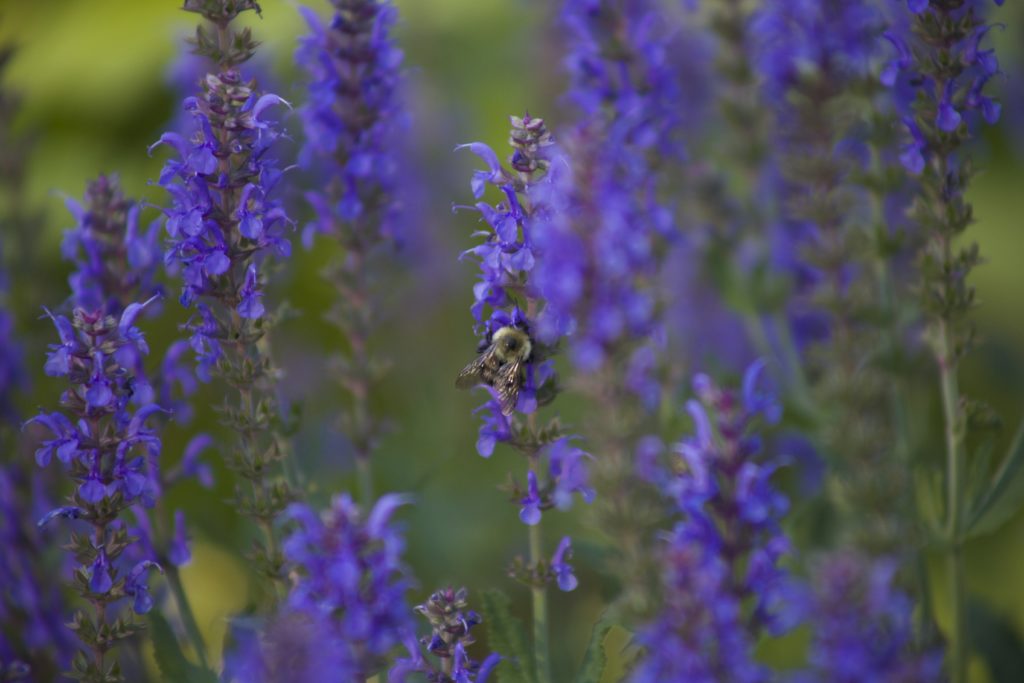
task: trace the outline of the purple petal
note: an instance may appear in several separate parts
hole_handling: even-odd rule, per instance
[[[84,511],[78,507],[60,507],[46,513],[38,522],[37,525],[40,528],[44,527],[56,518],[69,519],[79,519],[82,515]]]

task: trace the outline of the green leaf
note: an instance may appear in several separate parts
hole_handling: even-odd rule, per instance
[[[1019,511],[1024,503],[1024,420],[1022,420],[1006,455],[987,488],[971,505],[966,527],[967,537],[971,538],[993,532],[1005,523]]]
[[[218,683],[218,678],[215,673],[189,662],[185,657],[169,624],[163,616],[155,611],[149,613],[150,632],[154,646],[156,662],[161,672],[164,683]]]
[[[606,609],[594,625],[592,630],[590,639],[576,677],[576,683],[599,683],[604,672],[608,659],[605,646],[605,639],[615,624]]]
[[[993,683],[1014,683],[1020,681],[1020,672],[1024,670],[1024,645],[1011,620],[980,600],[972,599],[968,607],[968,623],[972,649],[984,659],[989,670],[990,678]]]
[[[484,592],[482,601],[484,618],[488,631],[489,640],[493,647],[503,658],[496,671],[499,683],[536,683],[534,662],[522,622],[513,616],[510,609],[511,600],[503,591],[492,589]]]

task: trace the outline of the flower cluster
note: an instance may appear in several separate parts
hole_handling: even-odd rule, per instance
[[[555,399],[558,391],[550,355],[565,329],[541,329],[537,315],[544,296],[533,276],[535,265],[545,256],[538,248],[540,237],[568,207],[568,163],[558,152],[543,119],[528,115],[511,118],[510,145],[514,148],[505,168],[491,148],[480,142],[463,145],[485,161],[487,168],[475,172],[470,186],[476,199],[481,200],[489,185],[497,189],[503,198],[497,205],[479,200],[474,207],[488,228],[475,233],[485,241],[462,254],[478,258],[481,280],[473,287],[474,303],[471,308],[481,342],[478,350],[482,355],[462,372],[456,385],[468,376],[487,387],[493,397],[477,411],[485,414],[477,444],[478,453],[489,458],[498,442],[507,443],[526,457],[528,470],[525,489],[510,475],[510,499],[520,504],[520,519],[529,526],[530,552],[528,562],[519,557],[512,563],[508,574],[532,589],[534,611],[533,630],[535,674],[542,681],[550,680],[546,594],[546,585],[554,579],[564,591],[576,588],[576,579],[567,563],[570,540],[564,539],[550,567],[545,560],[540,525],[543,508],[569,506],[574,492],[592,501],[586,454],[574,447],[556,419],[541,427],[534,412]],[[524,426],[515,414],[516,410],[527,415]],[[512,340],[515,345],[498,347]]]
[[[465,650],[476,641],[471,630],[483,620],[478,613],[468,609],[468,591],[464,588],[457,590],[449,587],[435,592],[422,604],[416,606],[415,610],[428,620],[432,630],[430,635],[422,637],[419,642],[429,654],[437,658],[441,666],[435,666],[422,655],[414,638],[405,643],[409,653],[409,658],[400,659],[389,673],[389,682],[402,683],[413,673],[424,674],[429,683],[485,683],[501,658],[499,654],[493,652],[482,662],[471,659]]]
[[[306,504],[293,504],[285,514],[298,525],[284,543],[284,553],[297,577],[286,604],[287,611],[306,616],[321,627],[320,641],[335,662],[334,680],[364,680],[383,667],[389,650],[403,642],[412,631],[411,616],[403,597],[408,585],[401,557],[405,544],[400,528],[390,520],[396,508],[408,501],[393,493],[381,497],[366,517],[346,493],[336,497],[329,508],[318,515]]]
[[[256,262],[267,254],[290,255],[290,242],[283,236],[290,223],[280,203],[271,195],[282,174],[267,152],[280,134],[275,124],[263,118],[270,107],[285,103],[278,95],[259,93],[254,82],[246,82],[235,68],[206,75],[201,96],[187,98],[183,106],[192,113],[193,131],[188,138],[176,132],[165,133],[155,145],[170,145],[178,155],[166,162],[158,182],[171,194],[172,205],[165,209],[165,226],[170,242],[164,260],[180,270],[183,283],[181,302],[188,306],[205,297],[227,303],[242,319],[259,320],[265,313]]]
[[[528,310],[541,296],[530,276],[535,264],[535,236],[559,212],[563,179],[562,160],[552,168],[554,143],[543,119],[527,115],[522,118],[511,116],[510,142],[514,150],[509,159],[510,170],[504,167],[493,150],[483,143],[477,142],[459,146],[473,152],[486,163],[487,169],[474,172],[471,186],[475,198],[481,200],[488,185],[497,187],[504,199],[495,205],[480,200],[472,208],[479,213],[488,228],[475,234],[486,238],[482,243],[463,253],[461,257],[474,256],[479,261],[480,277],[473,289],[474,301],[471,309],[481,341],[480,351],[488,347],[495,332],[504,327],[515,327],[535,337],[535,323]],[[523,413],[532,413],[538,408],[538,389],[543,386],[553,389],[553,370],[543,348],[535,348],[524,365],[525,377],[519,392],[516,408]],[[481,455],[489,456],[495,442],[512,440],[512,430],[508,428],[499,403],[496,399],[482,407],[480,411],[489,415],[482,426],[478,449]],[[547,344],[557,342],[557,335],[546,335],[541,339],[532,339]]]
[[[552,364],[546,357],[549,345],[557,342],[559,334],[540,336],[541,324],[530,319],[520,304],[533,311],[542,295],[531,278],[535,261],[535,236],[547,230],[562,209],[563,158],[553,169],[551,163],[553,142],[542,119],[529,116],[512,118],[510,141],[514,148],[507,170],[498,160],[495,152],[481,142],[464,145],[486,161],[488,169],[475,172],[472,187],[475,196],[481,199],[488,184],[499,187],[505,200],[493,206],[482,200],[474,206],[491,229],[477,233],[488,238],[481,244],[463,253],[480,259],[481,279],[474,287],[475,302],[471,309],[483,337],[479,351],[487,353],[495,332],[508,326],[527,332],[534,347],[525,362],[516,408],[527,415],[554,398],[556,390]],[[536,457],[547,456],[549,478],[542,484],[533,468],[529,474],[526,491],[514,490],[522,502],[521,519],[530,526],[540,521],[541,510],[555,506],[564,509],[571,505],[572,493],[580,493],[588,503],[594,498],[588,483],[587,454],[572,445],[571,439],[556,432],[541,439],[521,431],[505,412],[497,395],[477,410],[484,415],[476,447],[481,456],[490,457],[497,443],[506,442]]]
[[[754,661],[752,647],[762,631],[777,635],[791,626],[794,615],[783,610],[788,589],[786,575],[778,563],[790,546],[779,524],[789,504],[769,481],[779,462],[760,456],[760,441],[754,430],[756,421],[776,422],[781,412],[773,397],[758,386],[764,363],[757,362],[745,374],[742,393],[717,387],[707,375],[698,375],[693,382],[698,399],[687,404],[696,432],[678,445],[680,473],[665,486],[684,517],[667,540],[664,556],[664,607],[658,618],[641,632],[640,639],[649,653],[634,674],[633,681],[698,680],[768,681],[767,669]]]
[[[680,84],[669,43],[671,34],[652,2],[567,1],[561,15],[569,34],[567,62],[570,74],[569,98],[579,109],[581,122],[568,138],[575,172],[567,181],[570,211],[559,211],[536,235],[538,249],[548,256],[537,260],[534,282],[546,302],[537,322],[541,337],[571,334],[574,362],[584,371],[594,371],[619,350],[625,338],[645,340],[655,329],[659,298],[652,289],[657,280],[664,244],[675,228],[671,210],[658,198],[658,174],[653,172],[659,163],[682,156],[679,132],[682,110],[678,105]]]
[[[560,437],[543,447],[548,466],[548,475],[542,487],[535,472],[531,470],[528,474],[526,492],[520,499],[521,507],[519,515],[522,522],[528,525],[534,525],[540,522],[543,510],[554,508],[565,511],[572,506],[574,494],[578,494],[588,504],[594,500],[595,493],[589,484],[589,473],[588,462],[592,457],[573,444],[571,437]]]
[[[908,6],[914,17],[897,19],[885,37],[891,44],[894,56],[881,74],[882,83],[894,89],[910,138],[901,151],[900,159],[907,170],[914,174],[924,173],[927,164],[935,158],[949,158],[968,138],[978,117],[990,124],[997,123],[1001,113],[1001,105],[985,94],[986,85],[1001,72],[993,49],[983,49],[982,42],[994,26],[984,20],[986,0],[958,0],[954,2],[932,3],[927,0],[908,0]]]
[[[102,175],[88,184],[82,203],[67,198],[66,203],[77,223],[75,228],[66,232],[64,238],[64,256],[77,266],[70,278],[73,304],[85,310],[96,310],[115,317],[120,316],[133,302],[162,296],[163,288],[155,279],[160,256],[158,241],[159,221],[154,221],[147,230],[139,232],[140,204],[124,197],[117,176]],[[120,350],[118,361],[132,376],[132,402],[138,405],[158,404],[179,423],[190,417],[191,407],[186,398],[197,389],[194,375],[182,360],[189,343],[179,339],[168,348],[158,372],[150,374],[145,367],[143,354],[130,347]],[[180,510],[175,514],[175,537],[169,540],[169,552],[157,550],[164,540],[156,538],[145,510],[137,510],[135,516],[139,525],[130,532],[137,536],[146,556],[160,556],[178,566],[190,556],[185,540],[184,515]],[[157,498],[181,476],[167,477],[152,462],[145,467],[149,485]],[[197,464],[178,467],[177,473],[196,472]]]
[[[269,117],[269,110],[286,102],[275,94],[260,92],[255,81],[245,79],[238,67],[254,54],[257,44],[248,29],[234,30],[230,23],[243,11],[260,9],[257,3],[246,0],[189,0],[184,8],[203,15],[215,30],[199,27],[193,40],[194,53],[211,59],[217,67],[202,79],[202,92],[183,101],[192,121],[190,134],[166,133],[152,146],[167,145],[177,153],[165,163],[158,182],[170,194],[171,204],[163,209],[168,239],[165,263],[182,278],[181,303],[197,308],[187,327],[198,362],[197,377],[207,382],[214,371],[239,393],[237,407],[225,410],[225,421],[238,436],[237,447],[228,454],[228,464],[252,485],[249,491],[236,487],[236,505],[240,512],[254,519],[263,530],[263,540],[257,542],[253,553],[261,574],[272,580],[283,580],[283,563],[272,523],[295,496],[274,465],[288,454],[280,435],[273,383],[277,374],[268,355],[264,338],[271,322],[263,297],[261,273],[272,255],[289,256],[291,245],[285,234],[292,225],[274,191],[283,173],[271,155],[271,148],[283,133]]]
[[[116,316],[134,301],[143,300],[163,293],[162,287],[155,281],[162,255],[159,243],[159,220],[144,228],[139,227],[141,204],[124,197],[117,175],[100,175],[97,179],[88,183],[82,203],[70,198],[64,202],[77,223],[74,228],[65,232],[62,250],[65,258],[76,266],[70,278],[73,305],[87,310],[99,310]]]
[[[163,296],[163,287],[156,279],[161,256],[159,241],[159,221],[155,221],[143,230],[139,225],[141,204],[124,196],[117,175],[102,175],[88,183],[82,203],[68,197],[65,202],[77,225],[64,233],[63,255],[76,266],[69,279],[72,293],[71,304],[89,311],[99,310],[116,318],[133,302]],[[150,378],[139,355],[131,363],[126,355],[121,359],[134,375],[134,401],[139,404],[157,402],[174,413],[179,422],[190,413],[190,406],[178,397],[192,394],[197,389],[192,373],[183,363],[183,355],[189,344],[179,340],[168,349],[159,372]]]
[[[136,540],[130,536],[120,515],[132,505],[153,506],[156,492],[147,473],[160,453],[160,439],[145,421],[161,409],[152,403],[135,410],[130,406],[135,381],[124,361],[149,352],[143,334],[133,323],[145,304],[131,303],[118,319],[98,311],[74,310],[73,322],[62,316],[51,315],[61,342],[50,347],[45,366],[46,375],[66,378],[70,385],[60,398],[64,411],[41,414],[31,420],[48,428],[52,437],[41,444],[35,455],[38,465],[46,468],[56,456],[76,484],[69,505],[50,510],[40,519],[40,527],[58,519],[84,520],[93,527],[90,535],[73,534],[69,547],[77,562],[74,585],[83,600],[95,606],[95,615],[77,611],[70,626],[93,655],[77,654],[71,668],[86,680],[107,680],[104,655],[112,643],[132,635],[139,628],[125,615],[109,623],[110,608],[125,598],[132,599],[135,613],[144,614],[153,607],[146,579],[150,569],[160,567],[146,558],[129,567],[124,562],[126,552]]]
[[[1000,71],[995,52],[982,46],[992,27],[984,18],[989,3],[982,0],[908,0],[909,13],[888,34],[897,56],[883,74],[883,82],[892,84],[910,139],[901,150],[900,159],[907,171],[917,175],[916,197],[908,214],[921,232],[916,289],[926,323],[924,337],[934,358],[941,393],[946,454],[943,546],[950,582],[951,631],[949,657],[951,679],[959,683],[966,680],[970,647],[963,549],[969,523],[965,514],[972,488],[968,473],[968,451],[994,419],[984,404],[962,395],[959,383],[959,363],[974,345],[974,328],[969,314],[976,304],[970,273],[982,261],[977,244],[967,242],[963,235],[975,218],[972,207],[965,197],[974,168],[964,148],[981,122],[996,123],[1001,107],[985,93],[987,85]],[[939,525],[938,514],[932,514],[931,524]]]
[[[383,238],[397,239],[400,198],[398,191],[400,162],[396,137],[404,127],[405,116],[400,97],[402,52],[396,47],[390,34],[398,14],[394,6],[387,0],[332,0],[335,14],[327,27],[308,7],[301,10],[312,33],[303,39],[295,59],[310,73],[309,100],[300,110],[306,137],[299,159],[301,167],[317,172],[329,180],[321,186],[326,189],[305,194],[316,211],[315,221],[306,228],[303,238],[309,244],[314,232],[339,236],[348,248],[357,247],[366,252]]]
[[[872,561],[850,552],[841,552],[824,557],[813,572],[813,589],[808,610],[813,636],[809,656],[810,669],[797,677],[801,683],[875,681],[882,683],[936,683],[943,680],[941,652],[922,653],[915,651],[913,628],[913,602],[894,585],[897,564],[887,561]]]
[[[306,138],[299,159],[300,168],[322,179],[318,189],[304,195],[314,211],[314,219],[303,232],[303,241],[310,247],[315,232],[331,236],[345,251],[323,272],[337,292],[326,318],[338,327],[348,343],[331,364],[332,373],[349,398],[341,410],[341,427],[351,442],[360,477],[361,499],[367,503],[372,497],[370,456],[387,425],[370,407],[373,392],[389,363],[375,354],[368,340],[378,323],[380,298],[374,287],[381,265],[379,257],[401,240],[400,227],[404,187],[400,182],[403,167],[402,138],[407,116],[401,97],[402,55],[390,34],[398,15],[395,7],[387,0],[333,0],[334,16],[326,27],[309,8],[301,10],[312,32],[302,40],[295,59],[309,72],[308,100],[300,112]]]
[[[778,171],[774,186],[782,201],[773,240],[774,257],[788,271],[791,291],[786,304],[789,330],[803,355],[799,364],[806,382],[805,411],[815,415],[814,444],[834,463],[831,492],[847,539],[872,552],[893,553],[904,545],[908,482],[892,446],[897,443],[890,406],[894,384],[873,359],[890,354],[901,324],[888,302],[900,262],[907,259],[904,186],[892,122],[894,110],[891,94],[877,84],[877,73],[882,67],[886,18],[882,5],[834,0],[816,0],[800,3],[764,2],[753,23],[758,70],[764,81],[765,98],[776,118],[777,134],[772,146]]]
[[[984,2],[960,0],[948,3],[910,2],[914,17],[898,24],[886,35],[898,55],[881,74],[885,83],[892,86],[911,140],[901,149],[900,159],[908,171],[919,175],[919,198],[911,208],[911,217],[929,236],[920,253],[920,268],[926,285],[921,288],[923,309],[934,320],[942,320],[954,338],[942,342],[936,329],[929,335],[940,363],[950,365],[970,347],[972,333],[964,318],[974,302],[972,288],[966,283],[970,272],[981,259],[975,246],[955,250],[952,245],[974,219],[970,205],[963,197],[973,171],[962,150],[981,120],[995,124],[1000,114],[1000,105],[985,94],[987,84],[1001,71],[993,50],[982,47],[993,26],[984,20]]]
[[[807,0],[796,3],[780,1],[765,2],[753,19],[751,30],[755,48],[757,68],[763,79],[765,88],[773,99],[783,99],[788,91],[810,77],[820,77],[819,87],[835,90],[841,89],[854,79],[867,77],[875,59],[884,18],[881,8],[871,3],[852,2],[848,0]]]

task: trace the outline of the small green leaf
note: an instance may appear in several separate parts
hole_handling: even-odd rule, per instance
[[[590,639],[576,677],[576,683],[600,683],[608,659],[605,646],[605,640],[615,623],[610,617],[608,611],[604,611],[594,625],[592,630]]]
[[[513,616],[510,609],[511,600],[503,591],[493,589],[484,592],[482,602],[483,606],[484,620],[488,630],[489,640],[494,648],[503,658],[496,670],[499,683],[536,683],[534,662],[522,622]]]
[[[164,683],[217,683],[218,679],[215,673],[193,664],[186,659],[170,626],[164,617],[155,610],[149,613],[150,632],[154,646],[156,662],[161,672]]]
[[[978,496],[971,506],[966,527],[967,536],[971,538],[993,532],[1006,522],[1024,506],[1024,420],[1022,420],[1008,451],[986,490]]]

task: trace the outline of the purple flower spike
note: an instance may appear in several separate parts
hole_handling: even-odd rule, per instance
[[[36,460],[41,467],[51,465],[54,453],[75,486],[74,505],[50,511],[40,521],[40,527],[57,518],[90,520],[92,526],[87,547],[75,541],[76,575],[88,579],[71,583],[84,601],[103,608],[76,612],[72,621],[87,623],[93,632],[109,632],[111,620],[123,618],[118,609],[125,597],[133,597],[136,612],[147,611],[152,604],[148,590],[128,563],[152,551],[130,534],[121,535],[126,521],[123,514],[138,502],[135,516],[144,515],[140,508],[153,506],[159,488],[151,478],[160,452],[161,441],[146,419],[165,410],[152,402],[135,408],[145,378],[134,375],[133,368],[139,367],[148,350],[142,335],[133,323],[146,304],[126,304],[123,309],[100,288],[94,292],[109,307],[91,310],[74,308],[72,321],[54,318],[72,371],[64,375],[68,384],[61,402],[63,412],[42,413],[25,424],[38,423],[48,428],[54,435],[37,449]],[[106,654],[121,636],[98,645],[83,639],[81,660],[91,662],[103,660],[88,653],[98,647]]]
[[[399,527],[391,518],[395,510],[408,502],[408,497],[392,494],[381,498],[367,518],[347,494],[336,497],[329,508],[319,515],[306,504],[292,504],[285,515],[296,524],[283,546],[284,555],[293,565],[298,578],[288,598],[287,609],[290,614],[324,618],[322,644],[336,654],[343,680],[353,678],[356,672],[374,671],[382,665],[387,654],[412,632],[411,617],[403,597],[407,586],[406,571],[401,561],[404,540]]]
[[[927,0],[908,0],[908,8],[915,16],[897,18],[885,36],[898,52],[898,58],[885,67],[882,73],[883,84],[893,87],[893,94],[912,140],[903,147],[899,158],[906,169],[916,175],[920,175],[937,150],[950,148],[942,134],[953,134],[962,129],[961,137],[974,133],[979,119],[991,125],[999,120],[1000,106],[984,94],[983,90],[991,77],[999,73],[999,63],[993,49],[982,49],[982,42],[996,24],[987,23],[980,3],[968,3],[972,10],[965,16],[958,6],[933,5]],[[933,65],[938,59],[948,60],[952,67],[933,76]],[[928,28],[914,28],[918,24],[929,27],[938,26],[950,33],[940,37]],[[936,41],[947,41],[953,46],[940,57]],[[928,41],[922,39],[923,34],[932,36]],[[928,107],[914,106],[927,101]],[[897,79],[900,74],[907,75],[906,79]]]
[[[497,653],[492,653],[482,663],[472,658],[467,649],[475,640],[472,630],[482,620],[477,613],[468,609],[468,592],[464,589],[445,588],[434,592],[427,601],[415,607],[415,611],[427,619],[432,629],[430,635],[419,638],[429,656],[423,657],[413,638],[405,641],[410,657],[399,659],[389,672],[388,683],[405,683],[414,672],[421,675],[411,680],[417,680],[425,676],[428,681],[445,681],[449,683],[485,683],[501,658]],[[440,665],[436,666],[430,661],[436,658]]]
[[[652,683],[674,680],[733,680],[760,683],[770,680],[769,672],[754,658],[754,646],[762,632],[778,635],[794,626],[790,583],[779,562],[790,547],[779,524],[788,507],[786,499],[775,491],[770,480],[778,461],[762,457],[755,425],[777,415],[774,409],[765,410],[775,400],[766,393],[751,394],[763,364],[757,363],[748,369],[742,393],[718,387],[707,375],[693,381],[700,401],[690,401],[688,408],[695,421],[696,431],[675,449],[685,458],[674,480],[663,487],[672,496],[682,519],[671,533],[666,533],[661,556],[664,605],[658,617],[637,635],[648,654],[630,676],[631,683]]]

